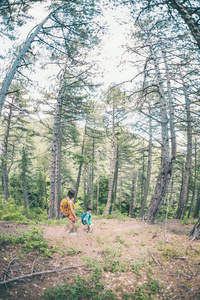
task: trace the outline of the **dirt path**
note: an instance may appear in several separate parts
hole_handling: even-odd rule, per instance
[[[115,293],[120,300],[122,292],[133,293],[138,287],[147,283],[150,277],[166,287],[166,289],[156,299],[183,299],[200,300],[200,241],[190,242],[188,234],[193,226],[193,224],[183,226],[180,221],[173,220],[168,223],[165,231],[165,224],[160,223],[153,225],[149,225],[143,222],[133,219],[127,218],[123,220],[113,219],[98,219],[92,218],[95,225],[94,233],[89,234],[85,232],[85,228],[78,219],[76,226],[77,236],[72,236],[67,233],[67,227],[65,224],[58,226],[42,226],[44,231],[44,238],[46,238],[54,251],[52,258],[48,259],[43,259],[33,253],[27,254],[24,253],[20,263],[22,263],[15,266],[24,273],[30,273],[34,266],[34,271],[44,269],[61,269],[66,266],[77,267],[66,272],[60,272],[34,278],[30,280],[19,281],[5,289],[0,294],[0,300],[37,299],[42,299],[43,291],[47,288],[62,283],[70,281],[73,274],[79,275],[84,278],[87,278],[89,270],[83,266],[85,263],[84,258],[94,259],[100,262],[104,261],[105,269],[102,275],[102,281],[108,283],[108,288],[115,292]],[[8,265],[15,255],[19,257],[19,251],[10,245],[3,248],[1,258],[4,265]],[[12,232],[19,227],[27,229],[26,225],[19,225],[9,222],[0,222],[1,233],[7,233]],[[120,271],[118,268],[122,262],[133,267],[128,271]],[[14,262],[11,268],[14,273]],[[114,272],[112,267],[116,267]]]

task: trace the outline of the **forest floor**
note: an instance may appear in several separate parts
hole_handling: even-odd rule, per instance
[[[122,219],[102,219],[94,218],[93,221],[95,225],[94,232],[89,234],[85,232],[85,228],[78,219],[76,226],[77,236],[69,235],[65,224],[55,226],[49,225],[42,226],[44,233],[44,238],[48,240],[49,247],[54,250],[52,257],[46,257],[36,250],[27,252],[21,248],[19,244],[15,245],[7,243],[1,245],[0,260],[0,281],[6,281],[12,278],[40,272],[44,274],[20,279],[0,286],[0,299],[57,299],[55,298],[44,298],[43,294],[46,289],[62,283],[73,283],[73,275],[78,275],[87,280],[90,268],[86,265],[86,261],[93,261],[93,264],[100,262],[104,265],[101,282],[107,282],[106,289],[111,289],[118,299],[187,299],[200,300],[200,241],[190,241],[189,233],[194,224],[182,225],[181,221],[171,220],[167,224],[161,223],[150,225],[138,220],[128,218]],[[144,291],[144,297],[136,297],[134,293],[143,287],[149,282],[156,282],[163,286],[158,292],[153,295]],[[15,233],[19,227],[27,231],[29,226],[10,222],[0,222],[0,234]],[[132,294],[129,298],[123,298],[123,293]],[[55,271],[52,273],[43,273],[49,271]],[[60,297],[59,299],[69,299]],[[109,297],[105,299],[114,299]]]

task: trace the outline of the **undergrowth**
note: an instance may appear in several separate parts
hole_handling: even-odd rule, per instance
[[[33,250],[33,249],[38,250],[46,256],[51,257],[52,253],[52,252],[49,248],[47,240],[43,238],[43,230],[41,229],[39,230],[35,227],[33,227],[29,230],[25,231],[21,229],[19,229],[17,234],[15,235],[8,234],[6,235],[1,234],[0,237],[0,243],[1,245],[9,243],[12,243],[13,245],[20,244],[22,250],[29,252]]]

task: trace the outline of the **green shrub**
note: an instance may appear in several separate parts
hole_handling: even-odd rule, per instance
[[[24,207],[22,206],[17,206],[12,198],[10,198],[6,203],[5,205],[1,205],[0,212],[0,217],[2,221],[12,221],[16,222],[25,223],[27,222],[24,212]]]
[[[94,286],[93,282],[90,280],[86,281],[88,280],[83,279],[79,276],[75,276],[77,277],[74,277],[74,282],[71,284],[66,283],[58,285],[58,284],[54,287],[47,288],[44,292],[43,297],[44,295],[45,299],[52,300],[74,300],[89,299],[96,300],[100,299],[105,300],[113,300],[117,299],[113,292],[109,290],[104,291],[105,286],[98,281]]]
[[[155,299],[155,297],[154,296],[158,294],[163,288],[164,290],[164,286],[160,285],[157,280],[150,280],[150,281],[146,283],[140,287],[133,293],[130,294],[124,293],[123,292],[122,299],[142,300],[146,300]]]
[[[11,243],[15,245],[17,244],[21,244],[21,249],[27,252],[29,252],[35,249],[35,250],[39,250],[41,252],[46,256],[51,256],[52,254],[48,247],[48,243],[46,239],[44,239],[42,230],[38,230],[38,229],[34,227],[27,231],[21,230],[23,229],[18,230],[18,234],[16,235],[0,235],[0,243],[2,244],[7,243]]]

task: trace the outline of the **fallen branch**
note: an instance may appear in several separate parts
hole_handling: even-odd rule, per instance
[[[153,240],[154,238],[159,236],[163,234],[166,234],[167,231],[165,231],[158,234],[156,234],[153,236],[152,237]]]
[[[76,268],[82,267],[85,265],[81,265],[79,266],[73,266],[60,269],[56,269],[52,270],[44,271],[28,274],[23,276],[15,277],[11,279],[5,281],[1,281],[0,284],[1,285],[13,282],[14,281],[20,280],[22,279],[29,278],[34,276],[38,276],[40,275],[53,273],[57,272],[61,272],[66,270]]]
[[[159,265],[160,265],[160,262],[154,257],[152,253],[150,253],[154,261]]]
[[[187,260],[186,259],[188,258],[186,257],[175,257],[175,259]]]

